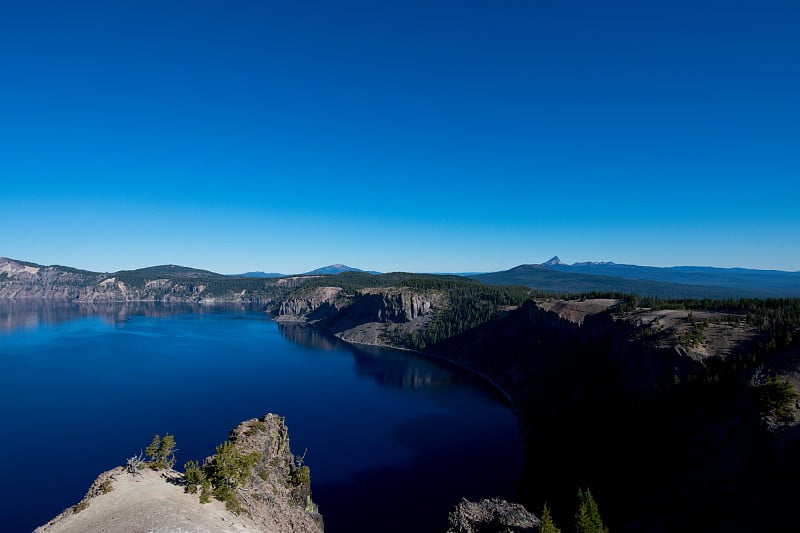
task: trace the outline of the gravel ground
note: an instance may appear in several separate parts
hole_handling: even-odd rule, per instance
[[[102,474],[98,481],[109,478],[113,490],[83,500],[90,505],[77,513],[69,509],[45,525],[37,529],[36,533],[83,533],[89,531],[112,533],[147,532],[179,532],[183,533],[212,531],[236,533],[262,532],[277,533],[258,526],[247,517],[235,515],[225,509],[224,503],[214,500],[206,504],[200,504],[197,495],[186,494],[182,486],[168,481],[160,472],[145,470],[134,476],[119,468]]]

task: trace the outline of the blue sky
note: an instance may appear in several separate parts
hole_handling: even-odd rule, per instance
[[[800,2],[759,0],[415,2],[121,1],[113,2],[5,0],[0,13],[0,256],[107,271],[175,262],[230,274],[252,270],[300,272],[335,262],[382,271],[487,271],[543,261],[556,254],[566,261],[602,260],[651,265],[707,265],[800,270]]]

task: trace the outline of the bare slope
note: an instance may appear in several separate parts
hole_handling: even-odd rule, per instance
[[[246,516],[238,516],[227,510],[222,502],[213,501],[201,506],[197,496],[184,492],[181,473],[173,472],[166,474],[148,469],[136,474],[127,473],[122,466],[100,475],[94,483],[89,495],[78,505],[66,511],[47,524],[37,529],[37,533],[83,533],[89,531],[103,531],[109,533],[126,533],[133,531],[171,532],[175,531],[198,532],[212,531],[245,533],[262,531],[279,533],[277,529],[265,529]]]

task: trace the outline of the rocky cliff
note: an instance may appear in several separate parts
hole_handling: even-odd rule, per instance
[[[311,498],[309,470],[300,464],[290,450],[288,431],[281,416],[268,414],[260,418],[243,422],[230,432],[228,439],[242,455],[256,452],[258,458],[246,481],[237,491],[241,507],[237,513],[228,510],[222,502],[213,499],[207,503],[201,503],[199,495],[186,492],[187,482],[184,474],[173,470],[162,471],[116,468],[100,475],[80,502],[35,531],[42,533],[82,533],[88,531],[98,531],[126,533],[130,531],[174,532],[217,532],[318,533],[323,530],[322,518]],[[210,456],[205,462],[212,463],[217,456]]]
[[[57,266],[44,266],[12,260],[0,257],[0,298],[38,298],[75,299],[87,285],[96,284],[102,282],[103,274]],[[101,291],[106,290],[103,286]]]
[[[303,323],[324,329],[349,342],[374,345],[387,345],[385,334],[388,326],[393,326],[409,332],[422,330],[446,303],[447,299],[443,293],[434,291],[416,291],[406,288],[364,288],[346,296],[340,287],[320,287],[311,291],[285,299],[272,309],[272,313],[277,321]]]
[[[426,347],[424,352],[450,361],[490,379],[510,397],[520,420],[527,460],[519,496],[529,509],[540,508],[544,501],[551,502],[559,522],[568,523],[571,517],[557,514],[573,507],[576,487],[590,487],[602,503],[611,524],[620,530],[679,530],[692,518],[699,529],[737,531],[737,523],[754,525],[752,513],[731,504],[742,499],[758,504],[763,513],[773,508],[787,482],[769,485],[769,478],[788,480],[787,468],[800,436],[791,438],[800,410],[792,405],[787,420],[792,420],[779,436],[765,432],[756,391],[749,385],[751,364],[761,335],[743,316],[722,312],[639,309],[617,312],[615,300],[529,300],[517,308],[510,307],[484,323]],[[335,287],[329,287],[279,310],[277,320],[301,321],[329,331],[345,340],[387,344],[386,326],[419,332],[435,321],[450,303],[446,295],[393,288],[366,288],[346,297]],[[774,524],[788,516],[788,506],[770,516]],[[796,371],[781,370],[781,377],[797,375]],[[730,507],[738,510],[724,515],[721,510]]]
[[[257,279],[249,278],[231,278],[205,271],[199,271],[173,265],[113,273],[99,273],[59,266],[43,266],[0,257],[0,299],[32,299],[36,298],[90,302],[158,301],[163,302],[235,302],[246,303],[270,301],[283,291],[295,286],[307,278]]]

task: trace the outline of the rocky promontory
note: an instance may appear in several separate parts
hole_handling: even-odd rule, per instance
[[[374,345],[389,345],[386,339],[387,327],[395,328],[396,332],[409,333],[420,331],[428,325],[438,311],[447,306],[447,297],[442,291],[420,291],[402,287],[363,288],[345,296],[341,287],[319,287],[301,294],[289,296],[273,309],[272,314],[278,322],[303,323],[327,330],[347,342]]]
[[[170,532],[204,532],[211,531],[244,533],[255,532],[280,533],[320,533],[323,529],[322,518],[311,498],[309,470],[290,452],[288,432],[282,416],[267,414],[260,418],[244,421],[229,433],[228,441],[240,456],[257,457],[243,483],[236,488],[236,509],[231,510],[232,506],[212,498],[206,503],[201,503],[201,494],[187,492],[188,483],[186,474],[170,469],[154,470],[148,467],[140,468],[119,467],[103,473],[97,478],[81,501],[36,530],[40,533],[80,533],[88,531],[99,531],[124,533],[133,531]],[[220,452],[204,460],[204,464],[213,465]]]

